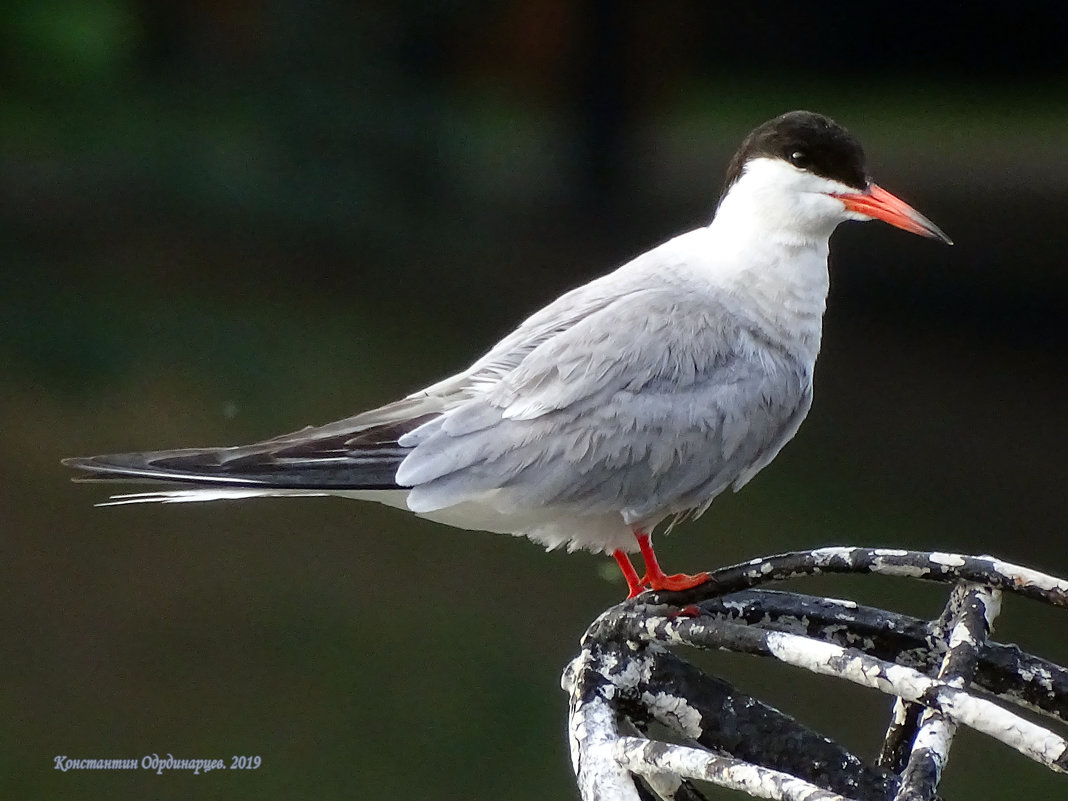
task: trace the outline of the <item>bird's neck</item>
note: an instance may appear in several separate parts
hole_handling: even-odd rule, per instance
[[[786,211],[771,204],[755,208],[750,198],[730,193],[722,202],[709,228],[723,261],[724,268],[719,278],[734,298],[745,307],[744,311],[767,330],[775,332],[783,345],[797,351],[799,356],[814,359],[819,349],[824,311],[829,287],[827,263],[832,225],[816,230],[801,224]]]

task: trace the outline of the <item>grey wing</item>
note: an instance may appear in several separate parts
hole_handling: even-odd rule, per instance
[[[490,498],[502,512],[551,506],[569,507],[584,515],[618,510],[630,525],[703,506],[730,484],[741,485],[769,461],[796,431],[811,402],[811,367],[767,339],[758,326],[745,324],[737,314],[677,289],[631,291],[540,344],[487,392],[468,400],[401,438],[400,444],[414,448],[397,471],[398,483],[413,487],[407,503],[415,511],[431,511],[465,501]]]

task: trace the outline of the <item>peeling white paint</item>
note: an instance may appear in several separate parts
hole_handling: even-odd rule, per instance
[[[950,635],[948,643],[950,649],[954,649],[964,645],[975,647],[978,644],[976,639],[965,625],[959,625],[954,627]]]
[[[612,747],[619,740],[615,712],[605,700],[597,698],[582,704],[575,695],[576,678],[589,661],[590,651],[584,651],[582,655],[571,662],[565,671],[562,683],[571,693],[571,713],[569,717],[569,741],[573,768],[576,775],[581,796],[586,801],[641,801],[629,774],[614,757]]]
[[[908,715],[908,707],[906,702],[899,698],[895,700],[892,715],[892,724],[900,726],[906,723]]]
[[[1032,586],[1047,591],[1054,591],[1068,593],[1068,582],[1048,575],[1035,570],[1010,563],[997,559],[992,559],[992,565],[994,570],[1011,579],[1016,586]]]
[[[911,565],[905,565],[890,563],[881,558],[877,558],[874,562],[873,566],[876,572],[881,575],[918,578],[922,578],[926,576],[930,573],[930,568],[926,567]]]
[[[929,561],[949,567],[962,567],[966,564],[966,560],[959,554],[940,552],[933,552],[929,554]]]
[[[647,639],[652,640],[656,639],[656,632],[658,625],[665,619],[661,617],[650,617],[645,622],[645,630]]]
[[[1021,667],[1019,674],[1026,682],[1037,684],[1051,694],[1054,689],[1054,678],[1051,672],[1038,666],[1030,668],[1025,668]]]
[[[851,600],[828,597],[821,597],[819,602],[843,607],[844,608],[854,610],[858,608],[858,603]]]
[[[926,748],[944,756],[948,750],[947,746],[955,727],[946,722],[945,718],[929,711],[924,714],[920,729],[917,733],[914,743],[916,748]]]
[[[847,801],[849,800],[785,773],[764,768],[732,758],[716,755],[699,749],[676,745],[662,746],[655,753],[648,741],[638,738],[622,738],[615,746],[615,755],[620,764],[632,771],[644,775],[668,773],[688,778],[706,781],[759,798],[776,799],[783,801]]]
[[[610,669],[601,668],[599,672],[610,682],[615,685],[630,688],[636,687],[642,677],[642,670],[638,660],[628,660],[622,670],[618,670],[618,662],[613,656],[612,660],[613,664]]]
[[[642,700],[658,721],[676,730],[685,736],[696,739],[702,734],[701,722],[702,718],[699,712],[682,697],[665,693],[656,693],[646,692],[641,695]]]
[[[846,657],[844,649],[815,641],[799,642],[808,638],[775,632],[768,635],[767,642],[772,654],[782,661],[806,668],[820,674],[837,676],[910,701],[919,701],[926,691],[938,691],[938,707],[950,718],[995,738],[1035,760],[1059,772],[1065,772],[1053,763],[1068,751],[1068,741],[1051,732],[983,699],[975,698],[910,668],[884,662],[854,652],[837,663],[840,667],[833,667],[829,664],[835,657]]]
[[[857,549],[854,547],[831,546],[814,550],[810,553],[818,564],[825,564],[832,559],[837,558],[844,558],[848,559]]]

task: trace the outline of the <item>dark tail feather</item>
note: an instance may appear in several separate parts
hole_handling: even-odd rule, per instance
[[[403,458],[402,453],[364,455],[354,454],[344,458],[313,460],[304,459],[245,462],[239,459],[229,462],[222,458],[230,449],[193,450],[114,454],[64,459],[63,464],[83,472],[74,480],[91,481],[120,481],[140,483],[172,483],[196,485],[290,489],[398,489],[395,479],[396,470]]]
[[[197,486],[308,490],[372,490],[401,488],[395,481],[396,471],[409,450],[397,444],[397,439],[427,418],[417,419],[356,431],[321,433],[324,429],[310,429],[250,446],[125,453],[64,459],[63,464],[83,472],[76,480],[97,481],[163,482]]]

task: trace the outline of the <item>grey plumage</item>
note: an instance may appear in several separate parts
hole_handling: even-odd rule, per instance
[[[766,451],[777,450],[793,432],[810,403],[811,388],[807,369],[789,352],[753,348],[760,335],[718,305],[673,289],[656,289],[629,293],[541,344],[489,391],[401,437],[400,443],[415,448],[396,474],[400,484],[414,487],[407,504],[415,511],[430,512],[495,489],[497,509],[537,506],[579,506],[585,513],[620,510],[627,525],[643,525],[703,505],[732,482],[741,484]]]

